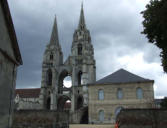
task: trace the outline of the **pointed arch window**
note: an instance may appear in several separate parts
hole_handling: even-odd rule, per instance
[[[51,86],[52,84],[52,70],[50,68],[47,72],[47,76],[46,79],[47,85]]]
[[[79,71],[78,74],[78,85],[81,85],[82,83],[82,71]]]
[[[137,99],[142,99],[143,97],[143,92],[142,88],[138,87],[136,90],[136,93]]]
[[[117,93],[117,97],[118,99],[122,99],[123,97],[123,92],[121,88],[118,88]]]
[[[102,122],[104,121],[104,110],[100,110],[99,113],[99,121]]]
[[[100,89],[98,92],[98,99],[100,100],[104,100],[104,90]]]
[[[82,44],[78,44],[78,55],[82,55]]]
[[[49,110],[50,110],[50,106],[51,100],[49,96],[47,99],[46,109]]]
[[[51,52],[50,56],[50,60],[53,60],[53,54]]]

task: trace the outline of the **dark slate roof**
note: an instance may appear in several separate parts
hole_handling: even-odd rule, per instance
[[[28,89],[16,89],[15,92],[16,96],[19,95],[19,97],[24,98],[38,98],[40,93],[40,88],[32,88]]]
[[[144,82],[153,82],[153,80],[146,79],[136,75],[127,71],[123,69],[121,69],[117,71],[99,80],[94,83],[95,84],[110,84],[114,83],[112,84],[117,83],[129,83]]]

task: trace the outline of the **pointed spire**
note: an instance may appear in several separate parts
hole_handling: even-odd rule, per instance
[[[78,29],[86,28],[85,20],[84,16],[83,3],[82,1],[81,8],[80,17],[79,22]]]
[[[59,45],[58,33],[57,24],[56,16],[55,14],[54,26],[53,24],[52,32],[50,40],[50,44],[54,44]]]

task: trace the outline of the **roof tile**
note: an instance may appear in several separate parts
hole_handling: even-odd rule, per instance
[[[16,89],[15,91],[16,95],[19,95],[19,97],[24,98],[38,98],[40,93],[40,88],[34,88],[30,89]]]

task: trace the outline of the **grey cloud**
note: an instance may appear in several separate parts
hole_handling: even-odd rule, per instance
[[[140,6],[139,1],[135,0],[136,1],[126,0],[128,1],[114,0],[110,1],[106,0],[101,1],[93,0],[90,1],[86,0],[84,2],[84,7],[85,15],[87,26],[91,33],[92,41],[94,47],[97,70],[97,79],[101,78],[113,72],[122,67],[117,61],[120,57],[134,55],[140,52],[144,53],[144,61],[149,64],[153,63],[160,63],[159,50],[155,47],[147,44],[147,39],[139,33],[142,31],[142,17],[140,13],[144,8],[145,5]],[[65,58],[70,54],[73,34],[74,31],[77,27],[79,18],[81,1],[75,0],[57,0],[59,1],[51,0],[34,0],[18,0],[16,1],[12,0],[8,0],[10,7],[13,20],[15,27],[24,64],[23,66],[19,68],[18,73],[17,87],[40,87],[41,75],[42,58],[46,45],[49,41],[50,36],[54,18],[56,14],[58,24],[59,38]],[[153,77],[157,75],[154,71]],[[159,89],[157,95],[162,91]],[[158,79],[157,77],[154,79]]]

